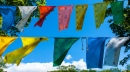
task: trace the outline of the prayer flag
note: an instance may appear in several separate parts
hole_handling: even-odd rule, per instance
[[[1,20],[2,18],[2,30],[7,31],[11,28],[14,23],[14,18],[16,7],[17,6],[0,6],[0,13],[2,16]]]
[[[105,40],[108,38],[104,37],[99,37],[95,38],[88,38],[88,47],[86,55],[87,69],[94,68],[101,68],[104,66],[102,65],[103,63],[104,50]]]
[[[105,2],[101,3],[98,3],[94,4],[94,14],[95,18],[96,28],[99,28],[102,23],[104,22],[105,14],[105,13],[107,9],[108,4]]]
[[[58,6],[58,11],[59,25],[59,30],[63,30],[67,28],[68,28],[68,26],[70,19],[70,14],[71,16],[73,6]]]
[[[104,64],[104,65],[113,66],[117,66],[118,64],[118,63],[120,52],[121,47],[125,44],[124,43],[130,38],[128,37],[119,37],[115,38],[116,37],[112,38],[109,42],[106,47],[107,47],[105,55]]]
[[[71,47],[79,38],[55,38],[54,47],[53,61],[53,66],[57,66],[61,65],[61,64],[65,57]]]
[[[16,26],[16,29],[17,27],[19,31],[23,31],[24,26],[28,20],[31,14],[37,7],[38,6],[18,6],[20,10],[22,17],[22,18],[18,23]]]
[[[36,26],[37,25],[41,27],[47,15],[54,10],[55,6],[39,6],[40,14],[40,20],[34,25]]]
[[[119,1],[117,2],[111,2],[111,8],[113,16],[114,24],[121,24],[123,22],[124,18],[123,13],[123,9],[124,1]]]
[[[21,38],[23,43],[23,47],[22,47],[7,54],[6,55],[4,58],[4,61],[7,63],[16,63],[17,65],[17,67],[20,63],[22,59],[23,58],[32,52],[37,45],[42,41],[48,40],[48,38],[27,38],[29,37],[25,38],[27,37],[23,37]]]
[[[0,56],[1,56],[8,46],[15,40],[16,40],[16,37],[0,37]]]
[[[86,5],[77,5],[76,8],[76,30],[81,30],[83,25],[85,14],[86,16],[86,11],[88,7],[87,3]]]

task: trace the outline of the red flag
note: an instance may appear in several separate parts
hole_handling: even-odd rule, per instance
[[[56,7],[54,6],[39,6],[40,16],[40,20],[34,25],[36,26],[37,25],[41,27],[43,23],[46,16],[52,11],[54,11],[52,10]]]
[[[59,21],[59,30],[62,30],[68,28],[68,24],[70,19],[70,15],[72,11],[73,6],[59,6],[58,9],[58,13],[59,17],[58,15]]]

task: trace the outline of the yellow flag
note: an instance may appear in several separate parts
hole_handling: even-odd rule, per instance
[[[81,30],[83,25],[84,19],[88,5],[87,4],[85,5],[77,5],[76,8],[76,30]]]
[[[26,56],[34,50],[34,49],[41,41],[48,40],[48,38],[29,38],[23,37],[21,38],[23,45],[23,47],[22,47],[7,54],[6,55],[4,59],[5,62],[8,63],[17,63],[15,64],[19,65],[22,59],[22,58]]]
[[[16,38],[17,37],[0,37],[0,57],[6,49]]]
[[[105,13],[107,9],[108,3],[104,2],[100,3],[98,3],[94,4],[94,14],[95,18],[96,28],[99,28],[102,22],[103,24],[104,21]]]

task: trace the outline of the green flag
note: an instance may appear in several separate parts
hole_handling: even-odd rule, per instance
[[[54,48],[53,61],[53,66],[57,66],[61,65],[61,64],[65,57],[67,53],[71,47],[79,38],[55,38]]]
[[[113,16],[114,24],[119,24],[123,22],[123,3],[125,2],[121,1],[117,1],[119,2],[111,2],[111,8]]]

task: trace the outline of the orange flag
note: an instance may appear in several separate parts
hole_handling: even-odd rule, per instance
[[[40,20],[34,25],[36,26],[37,25],[41,27],[44,21],[44,20],[49,13],[54,10],[55,6],[39,6],[40,16]]]
[[[59,6],[58,9],[58,13],[59,17],[58,15],[59,21],[59,30],[62,30],[68,28],[68,24],[70,19],[70,17],[72,10],[73,6]]]

